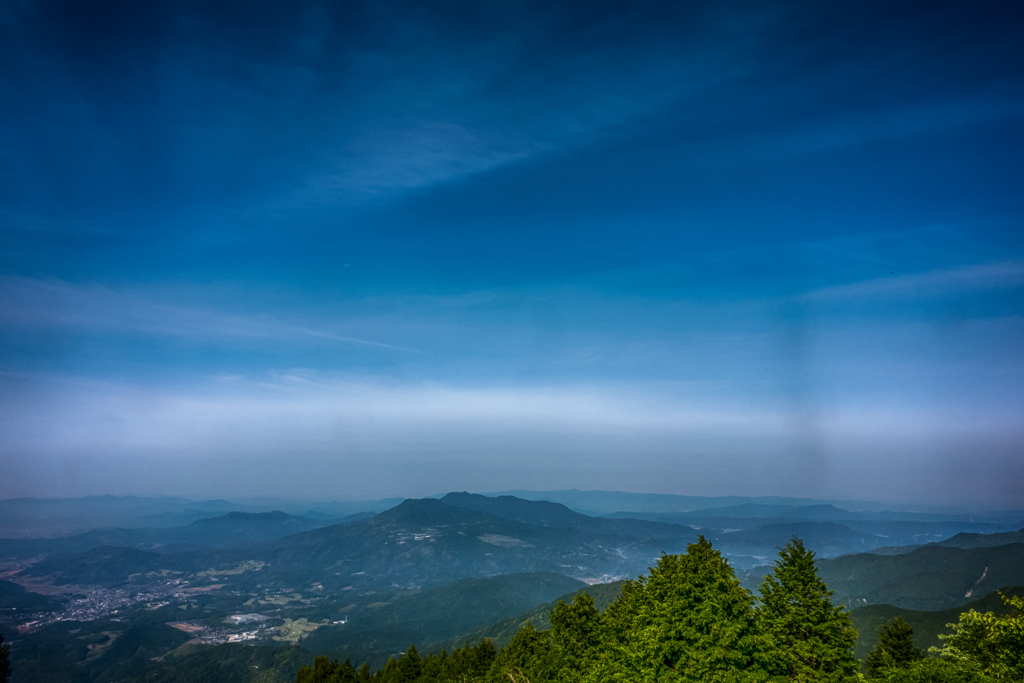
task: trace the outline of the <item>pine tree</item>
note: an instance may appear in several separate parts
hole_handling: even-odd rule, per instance
[[[592,597],[586,593],[577,594],[570,606],[560,600],[550,614],[551,634],[560,659],[558,680],[567,682],[579,679],[592,656],[592,651],[598,642],[597,632],[599,615]]]
[[[732,569],[701,535],[697,543],[689,545],[685,555],[662,555],[650,575],[624,585],[622,595],[604,613],[600,651],[604,654],[587,673],[585,680],[603,683],[610,680],[634,681],[742,682],[766,681],[764,639],[759,635],[752,595],[741,587]]]
[[[414,644],[411,644],[398,663],[398,678],[395,680],[399,683],[414,683],[419,676],[422,670],[422,663]]]
[[[327,656],[319,656],[314,659],[313,668],[307,665],[300,668],[296,676],[296,683],[356,683],[355,670],[348,659],[340,665],[336,660],[330,661]]]
[[[888,669],[905,668],[911,664],[924,658],[924,653],[913,645],[913,627],[898,616],[884,624],[880,631],[878,642],[865,659],[868,677],[873,678],[882,677]]]
[[[853,628],[850,616],[842,606],[834,606],[831,601],[832,592],[818,576],[814,560],[814,553],[806,549],[800,539],[794,537],[780,552],[772,573],[765,578],[761,586],[762,607],[759,613],[763,633],[768,637],[773,657],[773,673],[787,676],[789,680],[804,683],[812,681],[839,682],[856,676],[859,664],[852,652],[858,635]]]
[[[387,661],[382,669],[377,671],[372,680],[378,681],[381,683],[397,683],[399,674],[398,661],[392,656]]]
[[[517,683],[544,683],[557,681],[557,664],[555,648],[547,631],[537,631],[529,621],[513,637],[509,643],[498,652],[488,676],[489,681],[513,681]]]

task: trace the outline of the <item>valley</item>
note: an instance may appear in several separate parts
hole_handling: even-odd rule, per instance
[[[779,548],[797,535],[818,555],[819,573],[864,628],[857,651],[867,648],[882,616],[906,613],[924,625],[935,622],[928,614],[952,615],[1001,588],[1024,585],[1024,550],[1016,512],[971,516],[905,513],[845,511],[830,505],[765,505],[757,503],[669,513],[658,510],[590,516],[557,502],[515,497],[452,493],[435,498],[402,501],[380,512],[352,513],[341,519],[310,518],[277,511],[231,511],[181,526],[95,529],[61,537],[0,539],[0,554],[6,566],[0,585],[0,630],[10,634],[17,681],[37,680],[42,673],[74,682],[141,680],[224,654],[223,648],[254,647],[267,650],[265,666],[296,668],[322,652],[377,668],[412,642],[425,651],[450,650],[485,639],[501,648],[527,619],[542,630],[555,603],[585,591],[602,610],[617,596],[623,581],[647,572],[663,553],[680,554],[702,534],[726,557],[748,589],[756,592]],[[934,640],[933,624],[921,636]]]

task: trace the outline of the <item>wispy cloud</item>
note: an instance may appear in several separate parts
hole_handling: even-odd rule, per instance
[[[868,299],[922,299],[987,291],[1019,288],[1024,286],[1024,261],[1016,260],[996,263],[970,265],[921,273],[872,279],[856,283],[822,288],[808,293],[801,298],[811,302],[817,302]]]
[[[341,320],[331,320],[332,329],[319,329],[287,322],[266,314],[250,316],[222,312],[215,309],[164,303],[137,293],[125,293],[98,285],[74,285],[55,279],[44,280],[12,277],[0,278],[0,325],[9,329],[24,328],[61,329],[71,331],[100,331],[127,334],[142,334],[169,337],[190,337],[209,340],[226,339],[300,340],[304,338],[313,338],[404,352],[418,352],[411,348],[338,332],[346,324]]]

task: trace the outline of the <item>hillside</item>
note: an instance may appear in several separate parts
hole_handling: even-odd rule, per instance
[[[879,630],[883,624],[899,615],[914,628],[914,645],[926,651],[931,646],[941,647],[942,643],[938,638],[938,634],[946,634],[952,631],[946,624],[958,622],[960,614],[973,609],[983,613],[992,611],[997,614],[1005,614],[1008,610],[996,592],[979,599],[954,608],[937,611],[919,611],[899,608],[891,605],[872,605],[854,609],[851,614],[855,627],[858,631],[859,635],[855,651],[857,657],[863,659],[870,650],[877,642]],[[1017,596],[1024,595],[1024,586],[1015,586],[1001,589],[1004,594]]]
[[[20,585],[0,579],[0,615],[13,617],[15,612],[30,612],[49,611],[58,608],[64,601],[63,599],[53,598],[28,591]]]
[[[109,585],[170,571],[180,578],[218,568],[234,590],[317,584],[326,592],[409,589],[434,586],[459,579],[522,572],[552,572],[580,579],[611,579],[643,573],[662,552],[682,552],[695,534],[691,529],[616,520],[595,520],[594,529],[644,529],[664,533],[666,527],[677,536],[667,539],[591,533],[579,529],[525,523],[428,499],[406,501],[376,516],[332,525],[279,513],[233,513],[175,529],[94,531],[72,539],[45,539],[38,541],[51,549],[87,547],[85,551],[55,553],[24,572],[24,576],[53,576],[57,582]],[[572,523],[587,530],[588,518],[581,515]],[[23,546],[37,541],[17,540],[8,543]],[[171,541],[193,539],[193,543],[173,545]],[[243,565],[260,571],[234,571]],[[155,537],[170,544],[156,546]],[[577,514],[562,508],[573,519]]]
[[[624,538],[610,544],[572,529],[536,526],[451,506],[434,499],[410,500],[371,518],[344,525],[332,526],[284,538],[260,557],[269,561],[271,573],[283,572],[322,581],[325,587],[365,589],[375,586],[427,586],[464,578],[523,572],[549,571],[579,578],[628,575],[643,570],[659,552],[646,543]],[[295,557],[302,557],[302,568],[295,566]]]
[[[561,575],[546,572],[503,575],[479,579],[464,579],[429,590],[404,592],[395,595],[385,603],[373,603],[347,615],[347,623],[319,628],[300,641],[303,647],[316,651],[330,651],[342,658],[351,658],[355,661],[369,660],[382,663],[392,653],[403,650],[412,642],[423,643],[454,638],[459,635],[526,612],[561,595],[580,589],[585,584]]]
[[[527,612],[497,622],[472,632],[447,640],[442,640],[424,645],[426,651],[438,652],[442,649],[450,650],[468,643],[474,643],[484,639],[490,639],[499,648],[507,644],[523,624],[528,621],[541,631],[550,628],[550,613],[560,600],[570,604],[579,593],[586,593],[592,597],[598,610],[602,611],[619,596],[624,580],[609,583],[593,585],[562,595]]]
[[[217,550],[246,548],[262,545],[293,534],[322,527],[340,520],[324,521],[289,515],[280,511],[258,513],[234,511],[200,519],[179,527],[120,528],[91,531],[67,537],[36,539],[0,539],[0,557],[24,558],[45,555],[79,553],[102,546],[117,546],[164,553],[206,549]]]
[[[834,599],[852,607],[883,604],[893,605],[900,608],[930,611],[954,608],[991,593],[1001,586],[1024,584],[1024,544],[1017,543],[993,547],[966,549],[929,546],[919,548],[907,554],[890,556],[865,553],[819,561],[819,574],[835,593]]]
[[[1024,543],[1024,529],[1013,531],[987,534],[981,533],[959,533],[948,539],[927,544],[927,546],[934,546],[967,549],[1005,545],[1016,543]],[[921,545],[914,546],[894,546],[879,548],[871,552],[877,554],[893,555],[898,554],[904,554],[925,546]]]
[[[498,517],[536,526],[573,529],[589,535],[612,536],[624,536],[641,539],[656,538],[686,538],[692,543],[698,535],[692,528],[680,525],[634,519],[593,517],[578,513],[561,504],[548,501],[531,501],[509,496],[491,497],[464,493],[450,493],[441,498],[441,502],[454,507],[486,513]]]

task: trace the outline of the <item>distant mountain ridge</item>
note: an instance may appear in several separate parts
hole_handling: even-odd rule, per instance
[[[84,552],[100,546],[119,546],[165,553],[187,550],[244,548],[266,544],[288,535],[325,526],[328,522],[289,515],[280,511],[254,513],[233,511],[226,514],[197,520],[182,527],[96,530],[73,536],[42,539],[0,539],[0,555],[11,557],[32,557],[44,554]],[[336,523],[342,520],[331,520]]]
[[[27,538],[48,538],[80,534],[90,530],[142,528],[180,526],[202,518],[222,515],[231,511],[261,513],[277,509],[298,516],[308,512],[316,513],[321,519],[339,519],[360,512],[380,512],[402,502],[400,498],[393,499],[344,502],[315,502],[307,500],[281,500],[261,499],[237,502],[219,499],[197,501],[178,497],[151,497],[103,495],[77,498],[46,499],[42,498],[16,498],[0,500],[0,539]]]
[[[890,555],[909,553],[919,548],[934,546],[967,549],[1005,545],[1015,543],[1024,543],[1024,528],[1016,531],[989,534],[971,533],[960,533],[948,539],[941,541],[921,545],[884,547],[871,551],[875,554]]]
[[[635,519],[591,517],[574,511],[564,505],[547,501],[531,501],[509,496],[488,497],[484,495],[462,492],[446,494],[440,501],[451,506],[487,513],[495,516],[536,526],[572,529],[585,533],[599,535],[618,535],[639,538],[686,538],[695,541],[698,534],[688,526]]]
[[[802,506],[833,505],[843,509],[858,511],[881,511],[932,513],[941,515],[952,514],[971,514],[963,510],[938,506],[884,503],[858,500],[829,500],[773,496],[692,496],[673,494],[657,494],[614,491],[585,491],[573,489],[548,491],[513,490],[482,494],[488,496],[509,495],[528,500],[543,500],[560,503],[585,514],[611,514],[623,511],[666,512],[680,512],[750,504],[786,506]],[[1023,513],[1019,511],[991,511],[1002,517],[1020,519]]]

